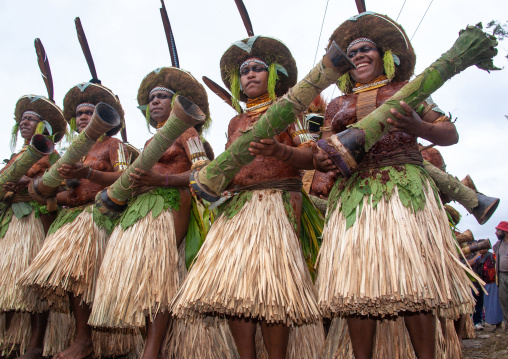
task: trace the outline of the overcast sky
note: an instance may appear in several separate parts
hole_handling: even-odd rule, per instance
[[[54,82],[56,103],[61,106],[66,92],[75,84],[90,80],[91,76],[77,39],[74,23],[75,16],[80,16],[90,46],[99,78],[120,97],[126,115],[128,138],[133,145],[140,148],[150,136],[136,102],[137,89],[144,76],[156,68],[172,65],[159,12],[160,0],[28,0],[22,1],[0,0],[0,112],[1,116],[0,131],[3,144],[0,148],[0,159],[10,157],[9,142],[15,103],[25,93],[47,95],[37,64],[33,41],[38,37],[42,40],[50,62]],[[480,227],[472,215],[464,216],[459,226],[461,230],[471,229],[477,239],[488,238],[495,242],[494,227],[502,220],[508,220],[508,118],[508,74],[507,69],[489,74],[476,68],[470,68],[449,81],[433,96],[440,108],[456,117],[460,140],[457,145],[440,149],[446,161],[448,171],[461,179],[469,173],[481,192],[501,198],[501,204],[492,219]],[[293,53],[299,67],[299,80],[313,67],[315,54],[320,58],[333,30],[357,11],[353,0],[329,0],[325,18],[326,0],[244,0],[252,21],[255,34],[275,37],[283,41]],[[219,65],[220,57],[230,44],[248,36],[233,0],[189,0],[185,1],[165,0],[176,41],[181,67],[189,71],[198,79],[205,75],[221,84]],[[416,73],[420,73],[452,45],[461,29],[469,24],[486,23],[493,19],[504,22],[508,21],[508,2],[504,0],[434,0],[420,26],[416,30],[431,0],[407,0],[398,20],[412,39],[417,56]],[[217,156],[224,148],[227,125],[235,112],[209,91],[209,99],[213,125],[206,137],[211,143]],[[387,15],[396,20],[405,0],[366,0],[367,9]],[[498,46],[500,52],[495,61],[498,66],[506,68],[508,44],[507,39]],[[330,88],[324,93],[328,100],[339,95],[339,90]],[[466,215],[465,210],[457,203],[456,208]]]

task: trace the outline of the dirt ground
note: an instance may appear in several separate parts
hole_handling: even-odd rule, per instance
[[[508,331],[504,331],[504,329],[500,329],[494,331],[495,327],[486,324],[485,329],[476,332],[477,339],[465,339],[463,342],[464,346],[463,353],[463,359],[508,359]]]

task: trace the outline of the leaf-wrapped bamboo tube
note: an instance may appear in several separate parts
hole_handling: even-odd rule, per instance
[[[7,182],[18,182],[22,176],[26,174],[31,167],[44,156],[52,154],[54,150],[54,143],[48,138],[41,134],[35,134],[32,138],[29,145],[23,151],[0,175],[0,198],[3,198],[5,194],[3,187]]]
[[[100,103],[96,105],[94,112],[90,121],[83,131],[75,138],[67,150],[59,160],[54,164],[50,168],[42,177],[31,182],[29,186],[29,191],[33,198],[40,202],[44,202],[48,198],[54,196],[63,179],[58,170],[65,164],[74,164],[80,161],[88,152],[100,137],[108,131],[120,125],[121,122],[119,114],[109,105],[105,103]]]
[[[114,217],[121,213],[125,209],[127,200],[131,197],[133,190],[131,186],[130,173],[136,173],[135,169],[139,168],[144,171],[149,171],[171,145],[189,128],[204,122],[207,117],[200,108],[184,96],[177,96],[173,102],[172,111],[168,119],[162,128],[157,131],[153,138],[143,151],[136,159],[132,165],[108,188],[99,193],[96,198],[96,206],[103,214]]]
[[[492,248],[490,241],[487,238],[486,240],[482,240],[476,243],[474,243],[468,246],[463,247],[461,250],[464,255],[468,255],[472,253],[475,253],[482,250],[486,249],[488,250]]]
[[[499,205],[500,199],[486,196],[465,185],[455,177],[443,171],[424,160],[424,168],[430,175],[438,187],[440,191],[447,195],[453,200],[459,203],[466,208],[467,211],[475,216],[479,224],[484,225],[495,211]]]
[[[373,112],[346,130],[325,140],[318,141],[318,146],[327,152],[332,160],[346,177],[350,176],[352,170],[356,168],[358,163],[368,150],[390,130],[391,126],[387,123],[388,118],[395,119],[389,110],[393,108],[404,113],[399,101],[403,101],[413,108],[417,107],[448,80],[460,72],[473,65],[485,70],[496,70],[492,63],[492,59],[497,53],[497,43],[496,38],[483,32],[478,26],[468,26],[465,30],[461,31],[459,37],[451,48],[419,75],[407,84]]]
[[[247,151],[251,142],[255,142],[265,138],[270,138],[284,131],[290,124],[294,122],[299,114],[306,110],[316,96],[329,86],[337,81],[339,77],[351,70],[354,66],[343,52],[334,42],[330,47],[327,53],[319,63],[308,73],[304,79],[297,84],[285,95],[269,108],[266,113],[261,116],[251,129],[242,134],[230,147],[210,163],[198,172],[192,172],[191,177],[191,184],[194,190],[204,199],[213,202],[219,199],[221,193],[227,186],[234,176],[244,166],[253,161],[254,157]]]

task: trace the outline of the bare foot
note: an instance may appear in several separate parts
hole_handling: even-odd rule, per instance
[[[42,359],[43,357],[43,350],[40,348],[37,348],[33,349],[28,349],[25,353],[24,355],[18,357],[17,359]]]
[[[90,357],[93,353],[93,345],[91,340],[75,339],[72,345],[66,349],[62,352],[55,355],[52,359],[84,359]]]

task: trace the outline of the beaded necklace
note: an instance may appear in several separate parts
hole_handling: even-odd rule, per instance
[[[265,93],[265,94],[253,99],[248,98],[246,105],[246,112],[250,115],[254,115],[258,113],[263,112],[267,108],[274,102],[269,97],[268,93]]]
[[[364,91],[371,90],[377,88],[379,88],[388,84],[391,80],[386,77],[388,76],[384,75],[381,75],[373,80],[366,84],[356,83],[356,87],[353,88],[353,93],[359,93]]]

